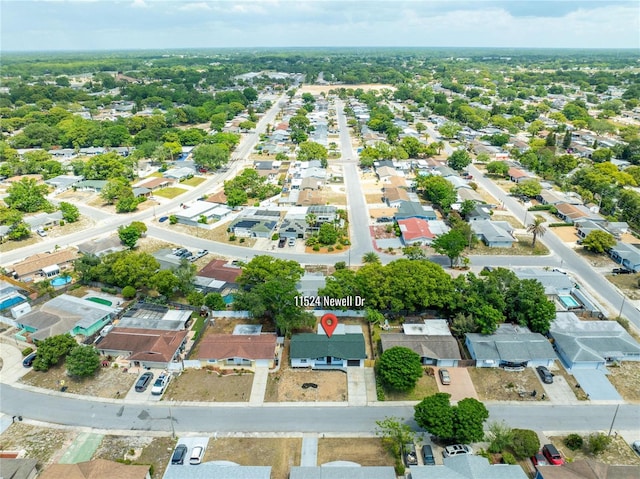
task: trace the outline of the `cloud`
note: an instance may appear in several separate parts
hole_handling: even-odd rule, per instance
[[[192,2],[185,4],[178,7],[179,10],[184,11],[210,11],[211,9],[210,5],[208,3],[204,2]]]
[[[146,0],[134,0],[131,5],[131,7],[136,8],[147,8],[148,6],[145,1]]]

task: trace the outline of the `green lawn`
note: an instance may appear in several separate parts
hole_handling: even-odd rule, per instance
[[[419,401],[438,392],[438,387],[436,381],[435,376],[430,376],[426,374],[420,378],[414,390],[404,393],[385,391],[385,401]]]
[[[202,177],[197,177],[195,176],[193,177],[180,182],[181,184],[194,187],[197,186],[205,181],[206,181],[206,179]]]
[[[167,198],[172,199],[187,191],[186,189],[174,187],[168,187],[158,190],[154,191],[154,195]]]

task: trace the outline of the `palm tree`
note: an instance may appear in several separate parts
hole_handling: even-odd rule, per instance
[[[542,216],[536,216],[533,223],[529,224],[526,231],[533,234],[532,248],[535,248],[536,241],[538,236],[542,237],[546,233],[546,229],[543,225],[546,221]]]
[[[378,255],[374,252],[368,252],[363,255],[362,261],[365,263],[380,263],[380,259]]]

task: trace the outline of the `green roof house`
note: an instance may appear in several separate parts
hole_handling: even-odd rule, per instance
[[[290,346],[290,358],[292,367],[306,367],[316,369],[342,369],[348,366],[363,367],[366,354],[364,336],[359,326],[352,327],[340,325],[330,338],[322,330],[317,334],[309,333],[292,335]]]

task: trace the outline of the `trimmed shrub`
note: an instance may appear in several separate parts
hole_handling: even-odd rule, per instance
[[[583,439],[579,434],[571,433],[564,439],[564,443],[567,448],[573,451],[580,450],[583,446]]]
[[[131,286],[127,286],[123,288],[122,293],[123,297],[126,299],[131,299],[135,297],[137,292],[135,288]]]
[[[25,357],[32,353],[35,350],[31,347],[28,347],[24,349],[23,348],[22,353],[21,351],[23,357]]]

